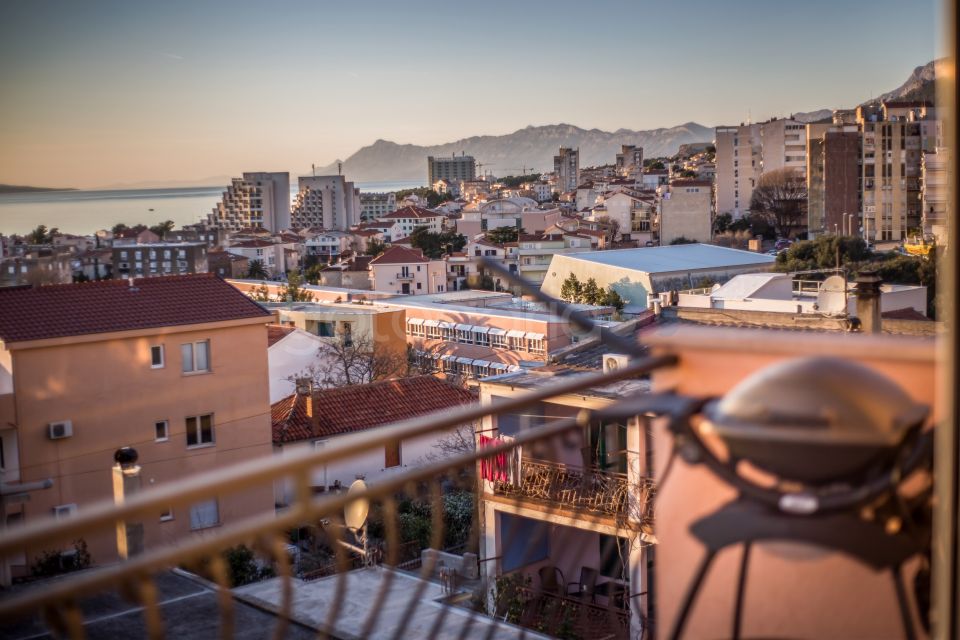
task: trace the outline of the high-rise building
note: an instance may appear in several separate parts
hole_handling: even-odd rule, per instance
[[[566,147],[560,147],[558,155],[554,156],[554,170],[557,180],[557,189],[561,192],[566,192],[575,190],[580,183],[579,150]]]
[[[360,196],[361,208],[361,220],[368,221],[376,220],[396,210],[396,195],[392,192],[369,192],[365,193],[361,192]]]
[[[806,174],[808,201],[808,232],[811,237],[826,233],[859,235],[861,206],[860,201],[860,133],[856,124],[844,124],[841,116],[835,123],[806,124],[807,160]]]
[[[760,125],[756,124],[717,127],[715,131],[716,162],[715,191],[716,213],[731,213],[736,219],[748,213],[753,190],[760,175]]]
[[[857,108],[857,119],[862,136],[861,173],[864,237],[869,241],[896,241],[906,239],[910,230],[919,230],[921,225],[921,209],[920,186],[924,131],[928,132],[927,139],[929,144],[934,144],[936,127],[934,114],[926,103],[914,102],[886,102],[879,105],[865,105]]]
[[[327,176],[301,176],[298,181],[299,189],[295,199],[292,214],[292,225],[301,228],[321,227],[326,230],[336,230],[345,231],[360,222],[361,210],[361,199],[359,190],[341,174]]]
[[[712,238],[712,183],[706,180],[686,179],[673,179],[668,185],[657,189],[661,196],[659,228],[661,245],[668,245],[680,238],[701,243],[709,243]]]
[[[946,241],[947,219],[947,164],[949,151],[941,146],[933,153],[925,152],[922,157],[921,165],[922,185],[922,226],[924,234],[931,234],[936,237],[938,243],[942,244]]]
[[[427,185],[434,185],[439,179],[445,179],[451,182],[469,181],[476,179],[476,162],[473,156],[460,155],[462,156],[441,157],[428,156],[427,161],[428,166]]]
[[[210,226],[234,230],[251,227],[267,229],[271,231],[278,231],[290,227],[290,199],[289,172],[247,172],[240,178],[234,178],[208,218]]]
[[[637,175],[641,172],[643,165],[643,148],[635,145],[622,145],[620,153],[616,154],[616,170],[619,175],[624,176],[633,176]]]
[[[791,119],[772,119],[759,125],[760,135],[760,174],[767,173],[783,169],[791,170],[800,177],[805,176],[806,168],[806,145],[805,124]]]

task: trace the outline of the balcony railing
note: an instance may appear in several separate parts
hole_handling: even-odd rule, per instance
[[[603,606],[583,599],[560,596],[548,593],[540,593],[528,588],[520,588],[517,594],[521,600],[522,606],[518,624],[557,637],[573,637],[585,640],[603,639],[608,640],[626,640],[630,637],[630,610],[611,605]]]
[[[400,272],[396,274],[395,279],[397,280],[410,281],[414,280],[415,276],[411,273]]]
[[[645,479],[631,483],[625,474],[575,467],[553,462],[525,459],[522,463],[522,480],[516,485],[500,482],[495,483],[495,492],[504,495],[526,498],[618,518],[632,515],[631,520],[644,524],[652,522],[652,502],[655,492],[655,481]],[[636,498],[635,509],[631,509],[631,497]]]

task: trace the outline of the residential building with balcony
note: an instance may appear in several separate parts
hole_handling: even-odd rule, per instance
[[[121,279],[133,277],[137,278],[204,273],[209,272],[208,248],[205,243],[197,242],[191,243],[185,242],[177,243],[157,242],[157,243],[114,246],[112,250],[113,278]]]
[[[566,147],[561,147],[557,155],[553,157],[554,171],[556,179],[556,190],[562,193],[567,192],[574,191],[581,182],[579,159],[579,149],[575,149]]]
[[[319,227],[329,231],[335,230],[346,231],[361,222],[362,204],[360,191],[342,175],[328,176],[300,176],[298,180],[299,189],[294,201],[291,217],[292,226],[303,228]]]
[[[9,254],[0,260],[0,287],[30,285],[34,286],[39,285],[68,283],[72,281],[76,253],[72,247],[57,248],[52,245],[15,245],[9,248]]]
[[[390,232],[391,241],[395,242],[410,236],[415,229],[423,227],[432,233],[442,233],[446,215],[416,206],[407,206],[379,217],[380,222],[395,223]]]
[[[287,272],[286,255],[283,244],[265,239],[252,239],[236,242],[232,241],[228,246],[224,247],[227,252],[245,258],[250,262],[259,261],[270,277],[276,277]]]
[[[208,224],[213,227],[235,230],[251,227],[262,228],[272,231],[277,231],[291,227],[290,190],[289,172],[245,172],[241,178],[234,178],[222,197],[208,217]]]
[[[329,287],[341,287],[349,289],[371,289],[372,285],[371,281],[370,262],[374,256],[350,256],[326,267],[320,271],[320,284]]]
[[[139,453],[139,475],[130,481],[145,490],[194,474],[270,454],[271,447],[265,326],[270,314],[212,273],[0,290],[0,436],[3,442],[2,499],[6,523],[70,517],[97,502],[114,498],[114,451],[130,445]],[[132,552],[274,510],[268,487],[221,500],[204,500],[182,510],[164,510],[127,525],[127,542]],[[116,531],[86,539],[94,564],[109,564],[119,557]],[[15,576],[27,575],[33,559],[45,549],[27,546],[7,569]],[[17,492],[18,485],[28,489],[49,480],[49,488]]]
[[[935,236],[939,244],[946,244],[947,222],[947,164],[950,151],[943,147],[939,147],[933,152],[923,152],[921,164],[921,181],[922,225],[924,234]]]
[[[370,262],[371,278],[373,290],[392,292],[396,294],[415,295],[431,294],[445,291],[447,284],[447,267],[445,261],[426,258],[420,249],[407,248],[398,245],[391,247]]]
[[[449,182],[467,182],[476,180],[476,162],[473,156],[460,155],[462,156],[442,157],[427,156],[427,185],[433,185],[443,178]]]
[[[361,221],[365,222],[376,220],[389,213],[396,210],[396,197],[394,192],[360,192],[361,214]]]
[[[354,251],[356,242],[353,233],[341,231],[324,231],[309,238],[304,241],[306,255],[325,263],[336,262],[343,253]]]
[[[673,179],[668,186],[660,188],[659,241],[660,245],[668,245],[676,239],[683,238],[701,243],[708,243],[712,240],[713,204],[712,182],[703,180],[683,179]]]
[[[618,230],[616,239],[627,238],[636,241],[642,245],[649,241],[655,240],[658,236],[658,199],[656,194],[628,189],[621,189],[614,191],[608,191],[599,196],[597,204],[590,210],[589,219],[596,221],[605,218],[616,223]]]
[[[249,259],[243,255],[234,254],[219,248],[208,251],[207,256],[208,266],[209,272],[213,273],[222,278],[241,278],[245,277],[249,270]]]
[[[635,145],[622,145],[620,152],[616,154],[616,158],[615,163],[617,174],[626,177],[633,177],[637,176],[641,173],[643,165],[643,148]]]
[[[499,585],[508,576],[520,574],[528,580],[519,597],[525,610],[519,619],[536,629],[551,609],[596,610],[584,616],[571,615],[572,625],[592,621],[593,627],[574,629],[578,637],[633,638],[642,635],[648,577],[648,551],[657,539],[653,534],[655,485],[650,473],[644,421],[634,418],[618,422],[593,421],[568,434],[565,440],[520,447],[513,455],[520,458],[515,469],[500,469],[496,459],[478,463],[481,571],[489,585]],[[514,412],[485,417],[477,430],[478,452],[488,443],[497,444],[552,421],[576,416],[582,409],[601,409],[622,398],[647,393],[649,382],[630,379],[593,388],[584,393],[561,395]],[[557,366],[511,373],[480,381],[480,402],[489,407],[545,386],[591,374]],[[496,591],[489,595],[488,609],[496,609]]]

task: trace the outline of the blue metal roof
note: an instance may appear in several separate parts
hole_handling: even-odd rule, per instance
[[[655,247],[563,254],[564,258],[579,260],[639,271],[652,274],[751,265],[764,265],[771,266],[776,262],[774,257],[757,253],[712,245],[698,244],[687,244]]]

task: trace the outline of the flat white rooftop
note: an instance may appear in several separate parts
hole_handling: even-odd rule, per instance
[[[548,638],[534,631],[520,628],[444,602],[445,596],[439,584],[383,567],[354,570],[309,582],[293,579],[292,617],[298,622],[338,638],[395,638],[402,631],[401,637],[449,639],[460,638]],[[276,612],[281,603],[281,578],[276,578],[233,589],[239,599]],[[330,625],[327,620],[337,596],[342,597],[342,606]],[[371,616],[377,616],[369,634],[364,634],[366,623]]]
[[[656,247],[573,253],[563,254],[564,258],[589,262],[654,274],[749,265],[772,265],[776,262],[774,257],[742,250],[703,244],[688,244]]]

